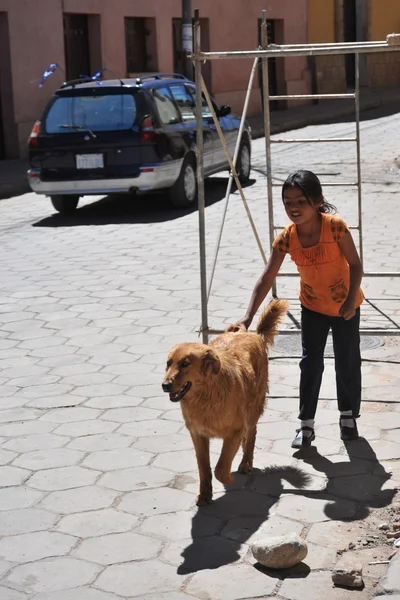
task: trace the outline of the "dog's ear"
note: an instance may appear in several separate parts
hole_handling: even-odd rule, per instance
[[[217,355],[212,349],[208,349],[203,356],[203,370],[205,373],[210,371],[215,374],[219,373],[221,367],[220,360]]]

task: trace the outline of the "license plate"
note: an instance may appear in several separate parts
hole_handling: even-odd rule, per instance
[[[87,154],[83,155],[76,155],[76,163],[77,169],[100,169],[104,168],[104,159],[103,154]]]

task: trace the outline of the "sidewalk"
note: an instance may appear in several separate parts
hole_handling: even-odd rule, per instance
[[[322,100],[317,104],[299,106],[296,108],[291,108],[285,111],[273,111],[271,114],[271,133],[274,134],[311,125],[315,125],[333,121],[339,118],[345,117],[354,116],[355,112],[355,103],[353,99],[340,99],[336,100]],[[400,87],[390,89],[360,92],[360,113],[381,107],[387,107],[398,103],[400,111]],[[264,136],[263,115],[255,117],[249,117],[248,121],[251,124],[253,140]]]
[[[321,124],[339,118],[354,115],[354,100],[343,99],[322,101],[316,105],[301,106],[283,111],[274,111],[271,115],[271,132],[274,134],[311,125]],[[28,167],[27,160],[6,160],[0,162],[0,200],[29,192],[30,190],[26,174]],[[386,90],[369,91],[365,93],[361,92],[361,111],[363,112],[381,107],[387,107],[398,103],[400,111],[400,87]],[[248,118],[252,130],[253,140],[264,136],[263,115]]]

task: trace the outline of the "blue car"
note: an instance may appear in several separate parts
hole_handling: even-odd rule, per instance
[[[49,196],[55,209],[60,212],[70,212],[76,209],[80,196],[117,193],[143,193],[167,188],[173,207],[189,207],[195,204],[197,199],[196,164],[196,104],[195,85],[181,75],[160,73],[133,79],[95,81],[77,80],[65,83],[54,94],[46,106],[40,120],[36,122],[28,142],[30,167],[28,175],[32,191]],[[205,99],[203,99],[204,153],[204,171],[206,177],[229,168],[215,125]],[[215,103],[215,109],[230,151],[233,156],[240,123],[239,117],[232,115],[229,105],[218,107]],[[251,130],[246,122],[240,145],[237,167],[240,180],[243,184],[249,180],[251,168]]]

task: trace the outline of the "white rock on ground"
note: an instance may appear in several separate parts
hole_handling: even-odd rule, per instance
[[[282,569],[291,567],[301,562],[307,556],[308,550],[306,542],[295,533],[291,533],[283,536],[267,538],[257,543],[252,546],[252,552],[255,559],[262,565],[269,568]]]
[[[359,588],[363,586],[362,571],[362,567],[361,563],[356,562],[349,556],[343,556],[335,567],[331,577],[334,584],[353,588]]]

